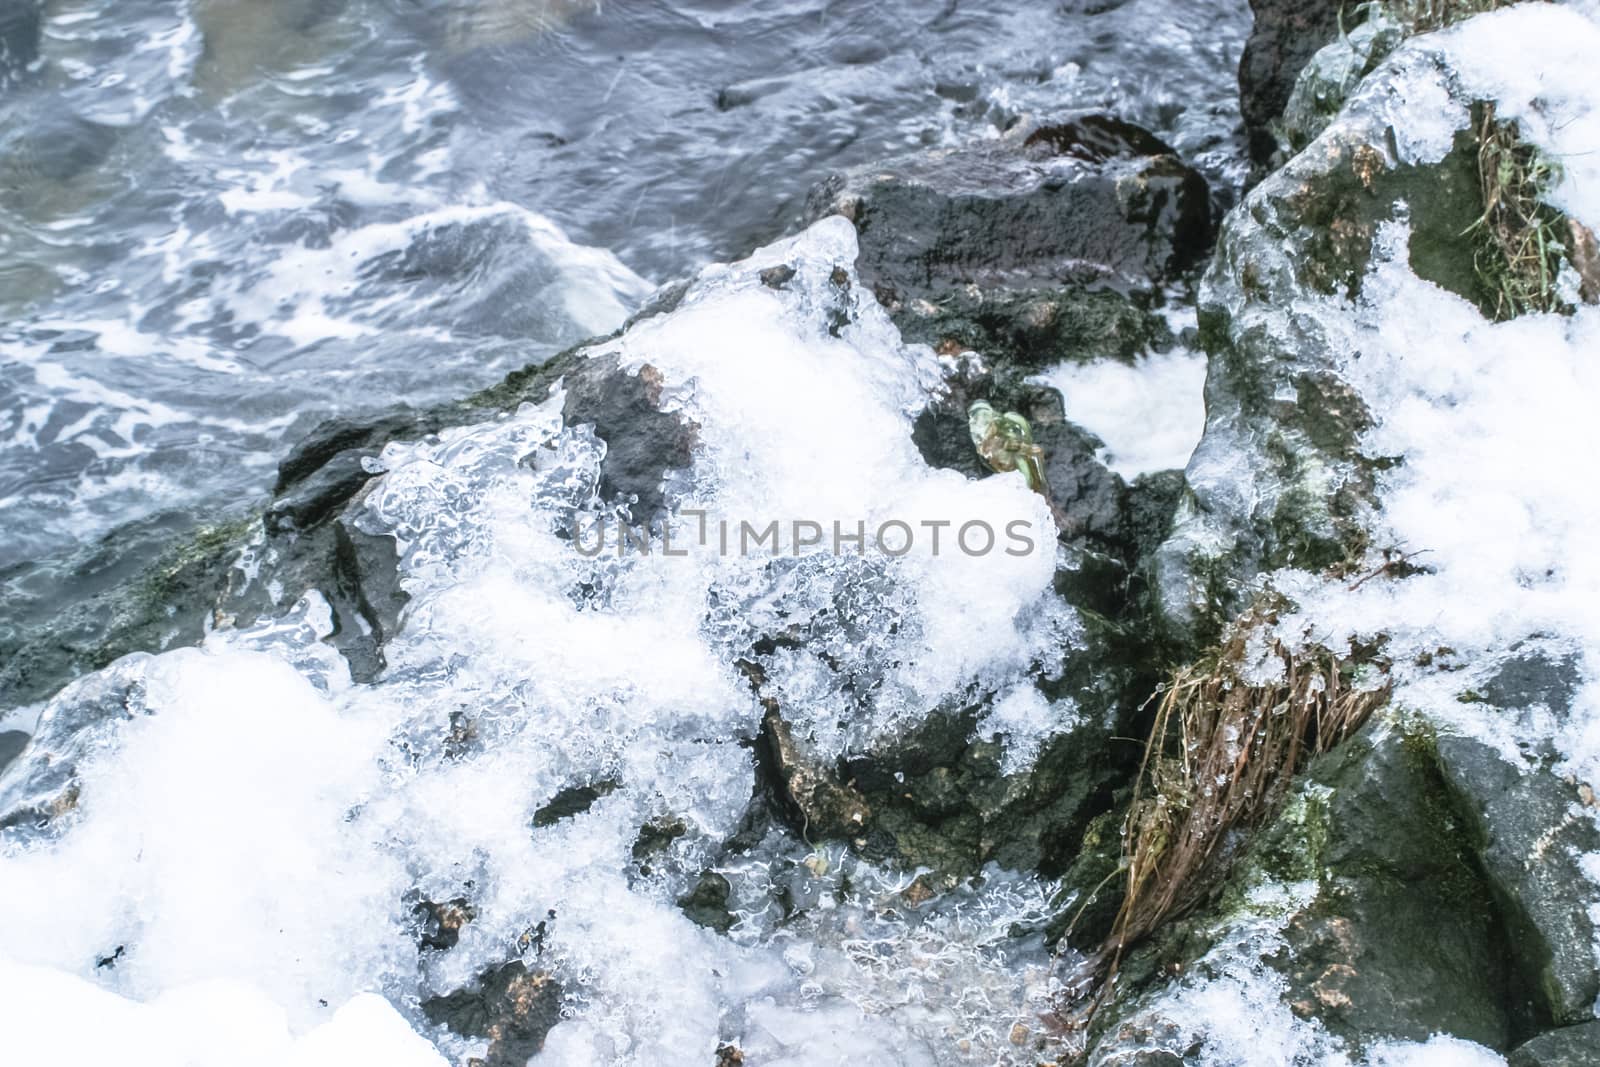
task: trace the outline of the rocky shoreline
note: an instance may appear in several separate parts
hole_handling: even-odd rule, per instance
[[[843,750],[809,733],[783,682],[797,651],[828,647],[827,668],[855,695],[880,684],[879,651],[817,617],[750,617],[728,642],[759,723],[746,737],[755,777],[738,832],[703,842],[675,883],[680,911],[719,937],[737,923],[741,889],[721,873],[767,836],[840,848],[869,863],[916,875],[903,894],[910,909],[970,883],[993,864],[1060,882],[1051,917],[1034,931],[1059,952],[1055,1007],[1010,1036],[1038,1064],[1423,1063],[1600,1064],[1600,852],[1590,754],[1592,635],[1555,609],[1507,607],[1492,633],[1458,621],[1487,589],[1454,576],[1483,562],[1410,537],[1407,478],[1430,471],[1393,430],[1421,406],[1470,402],[1471,388],[1399,362],[1432,339],[1402,334],[1405,296],[1425,286],[1459,337],[1499,337],[1535,318],[1553,323],[1524,343],[1583,348],[1596,315],[1592,165],[1571,161],[1542,221],[1570,236],[1557,255],[1558,311],[1508,314],[1480,221],[1490,214],[1486,135],[1497,113],[1535,153],[1560,150],[1525,83],[1483,68],[1496,32],[1600,41],[1590,17],[1564,5],[1527,4],[1442,28],[1371,9],[1367,31],[1340,22],[1341,5],[1253,1],[1257,23],[1239,75],[1256,183],[1237,206],[1155,136],[1112,115],[1086,113],[1025,120],[990,142],[891,158],[820,183],[790,244],[661,290],[613,336],[588,341],[456,404],[328,422],[284,458],[270,503],[172,550],[154,570],[110,588],[6,650],[0,706],[50,701],[39,730],[0,779],[0,828],[46,838],[79,804],[75,769],[102,724],[132,715],[128,694],[72,679],[120,660],[270,623],[315,589],[327,602],[329,643],[361,684],[383,676],[389,642],[409,624],[405,544],[372,526],[367,505],[390,471],[388,445],[429,442],[557,400],[561,427],[600,442],[595,504],[648,524],[683,505],[703,430],[659,369],[630,357],[632,339],[699,306],[721,285],[766,291],[821,335],[840,338],[885,312],[906,344],[930,347],[939,367],[908,430],[927,468],[998,479],[973,446],[967,411],[978,400],[1028,420],[1058,527],[1051,605],[1074,620],[1070,638],[1031,660],[1031,700],[1075,709],[1019,765],[998,690],[969,686],[895,731]],[[1179,346],[1206,353],[1206,432],[1186,469],[1122,477],[1039,374],[1060,363],[1136,362]],[[520,1064],[561,1027],[562,982],[542,969],[531,939],[521,953],[418,1005],[428,1022],[487,1044],[485,1064]],[[419,958],[445,958],[482,902],[412,899]],[[617,786],[591,766],[533,815],[538,828],[582,816]],[[646,868],[702,832],[671,811],[638,827],[631,860]],[[1186,778],[1192,754],[1211,745],[1263,784],[1250,798],[1216,798],[1229,784]],[[821,274],[809,234],[842,232],[846,221],[860,255]],[[1189,680],[1204,693],[1171,731],[1159,710]],[[840,580],[839,597],[882,593],[866,573]],[[440,745],[476,743],[465,712]],[[1508,588],[1535,589],[1557,579],[1524,572]],[[1331,726],[1335,706],[1351,709],[1347,731]],[[731,1040],[714,1062],[745,1062]],[[1307,723],[1273,734],[1296,707]]]

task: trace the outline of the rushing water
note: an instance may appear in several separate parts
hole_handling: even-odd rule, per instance
[[[658,0],[10,0],[0,30],[0,575],[0,626],[42,617],[92,583],[69,559],[111,528],[147,519],[119,541],[125,565],[195,521],[247,508],[265,489],[285,444],[330,413],[457,396],[576,340],[611,329],[653,284],[748,250],[787,231],[809,186],[834,169],[920,146],[990,135],[1023,112],[1105,106],[1158,131],[1228,189],[1236,172],[1234,64],[1248,17],[1243,0],[1079,0],[987,3]]]

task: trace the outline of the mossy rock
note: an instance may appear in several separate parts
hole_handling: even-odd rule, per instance
[[[1201,286],[1200,339],[1208,355],[1207,430],[1189,467],[1189,490],[1172,537],[1151,560],[1165,621],[1174,634],[1196,640],[1242,609],[1254,574],[1287,566],[1318,570],[1365,553],[1378,473],[1394,460],[1365,453],[1361,441],[1373,422],[1366,399],[1345,377],[1346,321],[1368,282],[1382,226],[1403,221],[1410,229],[1409,262],[1415,273],[1493,313],[1498,298],[1478,269],[1480,246],[1472,227],[1483,212],[1474,134],[1462,128],[1442,160],[1418,163],[1397,148],[1405,135],[1390,128],[1381,95],[1402,53],[1375,70],[1345,109],[1305,150],[1257,186],[1224,221],[1214,262]]]
[[[1267,967],[1281,974],[1284,1004],[1355,1051],[1388,1039],[1424,1041],[1436,1033],[1449,1034],[1502,1051],[1550,1025],[1511,944],[1516,932],[1483,870],[1480,845],[1441,769],[1436,737],[1416,720],[1385,712],[1340,748],[1313,761],[1290,800],[1248,843],[1206,902],[1127,955],[1114,996],[1090,1030],[1091,1062],[1111,1062],[1147,1042],[1170,1051],[1189,1037],[1167,1019],[1163,1003],[1173,981],[1203,980],[1241,968]]]

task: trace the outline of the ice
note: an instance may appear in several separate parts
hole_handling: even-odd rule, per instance
[[[1031,1018],[1049,985],[1038,938],[1011,944],[1012,924],[1041,921],[1052,890],[1032,878],[991,872],[924,917],[883,910],[911,880],[835,856],[803,862],[783,836],[734,861],[719,846],[739,827],[755,787],[751,747],[768,696],[823,757],[884,743],[940,707],[1000,700],[987,726],[1005,739],[1009,769],[1025,770],[1043,737],[1071,715],[1030,695],[1030,677],[1076,634],[1077,618],[1050,592],[1057,556],[1048,508],[1020,479],[971,480],[926,466],[911,441],[911,418],[940,380],[931,351],[906,345],[853,277],[854,231],[835,219],[732,266],[707,269],[673,314],[647,320],[602,348],[625,368],[659,374],[664,401],[698,426],[693,465],[668,482],[684,556],[645,554],[582,556],[570,538],[577,520],[616,514],[596,497],[605,447],[589,426],[562,425],[563,392],[497,420],[386,448],[359,524],[396,537],[409,604],[378,682],[356,686],[327,646],[328,608],[313,592],[279,622],[211,634],[202,648],[129,659],[68,689],[45,715],[56,722],[0,783],[0,799],[56,814],[49,827],[15,826],[0,852],[0,901],[34,918],[5,948],[13,964],[110,991],[81,1002],[89,1019],[134,1011],[169,1060],[188,1046],[157,1007],[166,996],[214,982],[249,983],[217,1011],[254,1013],[240,1030],[287,1031],[312,1051],[393,1028],[366,994],[381,994],[452,1061],[483,1046],[426,1024],[416,1006],[514,958],[562,983],[565,1020],[551,1033],[548,1062],[648,1064],[711,1061],[719,1041],[904,1050],[914,1063],[1011,1062],[1010,1032],[991,1017]],[[418,951],[409,926],[413,902],[463,896],[477,911],[450,952]],[[733,936],[695,926],[675,902],[717,863],[737,885]],[[906,554],[834,549],[795,521],[850,528],[903,520],[918,536]],[[825,918],[804,939],[760,898],[772,864],[785,864]],[[780,523],[779,542],[740,554],[693,542],[694,510],[718,522]],[[633,853],[642,825],[664,820],[682,828],[644,868]],[[584,786],[595,794],[586,810],[536,822],[554,796]],[[982,521],[1001,533],[991,552],[963,551],[961,527]],[[758,272],[778,262],[797,269],[782,293],[762,285]],[[807,639],[766,656],[756,645],[794,627]],[[754,656],[768,669],[760,695],[739,663]],[[813,949],[809,970],[785,962],[796,945]],[[1002,534],[1013,522],[1033,531],[1026,548]],[[1029,985],[1017,984],[1017,960],[1032,960]],[[87,733],[67,727],[99,716],[105,724]],[[50,1023],[24,1021],[29,1041]]]

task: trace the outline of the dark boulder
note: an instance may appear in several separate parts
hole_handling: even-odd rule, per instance
[[[1299,74],[1315,53],[1338,37],[1343,16],[1347,21],[1346,30],[1360,17],[1354,13],[1356,6],[1340,0],[1249,0],[1256,19],[1240,60],[1239,77],[1241,104],[1252,162],[1261,167],[1271,164],[1279,147],[1271,127],[1283,114]]]
[[[1591,1022],[1544,1033],[1513,1050],[1507,1058],[1509,1067],[1600,1067],[1600,1022]]]
[[[1265,967],[1277,973],[1283,1001],[1296,1016],[1316,1021],[1334,1038],[1355,1051],[1391,1039],[1422,1041],[1442,1032],[1502,1051],[1535,1032],[1544,1021],[1509,948],[1512,935],[1469,837],[1460,833],[1460,816],[1428,729],[1385,717],[1372,721],[1358,736],[1312,763],[1296,794],[1243,848],[1226,879],[1194,915],[1180,918],[1124,957],[1110,1001],[1091,1022],[1088,1063],[1122,1063],[1135,1054],[1195,1055],[1203,1039],[1168,1009],[1168,998],[1187,975],[1198,981]]]
[[[1202,262],[1213,236],[1212,210],[1206,181],[1151,133],[1106,115],[1084,115],[1045,125],[1023,126],[997,140],[903,156],[834,176],[814,189],[807,201],[807,220],[839,213],[855,224],[860,242],[859,273],[908,339],[949,351],[974,349],[989,357],[1029,366],[1114,354],[1126,357],[1170,340],[1170,329],[1153,310],[1156,289]]]
[[[1256,849],[1265,864],[1281,863],[1280,875],[1299,873],[1321,879],[1317,900],[1287,923],[1282,952],[1270,959],[1288,978],[1290,1007],[1299,1015],[1319,1018],[1332,1032],[1358,1044],[1383,1036],[1422,1041],[1441,1031],[1499,1049],[1506,1047],[1520,1020],[1510,995],[1517,977],[1505,957],[1505,930],[1468,840],[1455,832],[1458,818],[1426,736],[1376,738],[1374,731],[1347,744],[1314,769],[1310,779],[1331,791],[1308,804],[1319,809],[1308,851],[1304,821],[1286,820],[1262,838]]]
[[[1596,929],[1591,913],[1599,897],[1582,868],[1581,856],[1600,852],[1600,832],[1587,808],[1594,795],[1557,772],[1558,754],[1526,718],[1543,710],[1566,722],[1580,685],[1577,656],[1568,650],[1528,641],[1517,647],[1467,699],[1493,707],[1509,721],[1526,723],[1515,732],[1525,739],[1515,760],[1471,736],[1440,735],[1436,744],[1439,763],[1509,927],[1508,950],[1526,980],[1540,1017],[1560,1026],[1591,1020],[1600,994],[1600,967],[1595,958]]]

